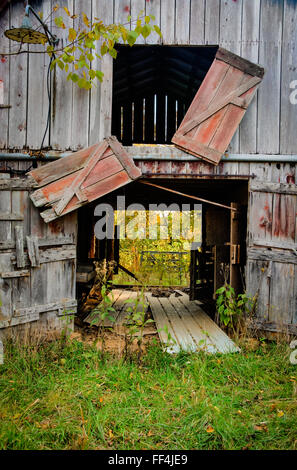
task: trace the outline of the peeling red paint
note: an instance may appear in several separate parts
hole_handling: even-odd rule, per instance
[[[288,184],[295,184],[295,176],[293,175],[289,175],[291,174],[287,175],[286,180]]]
[[[275,197],[273,218],[274,220],[273,232],[273,236],[278,238],[285,239],[295,240],[295,206],[292,200],[292,198],[281,194],[276,194]]]

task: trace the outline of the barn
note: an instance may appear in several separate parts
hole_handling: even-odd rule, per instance
[[[239,292],[245,284],[249,296],[258,296],[255,325],[262,330],[297,333],[297,242],[296,205],[297,147],[296,76],[297,59],[295,54],[296,40],[297,0],[98,0],[60,0],[59,5],[77,13],[83,12],[90,18],[101,18],[104,23],[127,23],[127,14],[133,19],[142,11],[154,17],[162,32],[162,38],[153,32],[147,39],[139,39],[132,48],[123,44],[117,44],[118,56],[115,61],[107,54],[97,65],[104,73],[104,82],[90,90],[82,90],[66,81],[64,72],[57,67],[49,74],[49,56],[39,53],[44,46],[33,44],[28,46],[30,53],[11,54],[18,47],[3,34],[6,30],[20,26],[27,2],[0,0],[0,16],[0,198],[0,339],[13,332],[21,335],[61,330],[77,310],[77,281],[83,276],[80,267],[97,259],[111,259],[115,248],[106,240],[94,244],[94,208],[98,200],[115,204],[117,195],[125,195],[127,201],[140,203],[147,207],[152,201],[181,203],[194,197],[202,200],[203,236],[201,250],[192,250],[190,297],[197,300],[203,294],[213,298],[216,289],[222,282],[219,266],[223,262],[230,265],[230,284]],[[51,13],[56,2],[49,0],[31,0],[30,4],[37,12],[42,11],[50,30],[57,34],[62,44],[68,39],[62,29],[56,30]]]

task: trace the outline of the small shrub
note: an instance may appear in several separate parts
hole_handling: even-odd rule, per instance
[[[225,283],[224,286],[220,287],[216,292],[217,297],[216,304],[219,322],[226,327],[230,328],[234,330],[234,328],[241,318],[245,317],[253,311],[253,307],[254,299],[252,299],[245,293],[240,294],[236,295],[234,288],[229,285],[230,284]]]

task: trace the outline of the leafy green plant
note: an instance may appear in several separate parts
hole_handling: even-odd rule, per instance
[[[105,352],[106,332],[113,328],[109,326],[105,326],[105,322],[108,321],[113,324],[115,321],[115,309],[112,307],[114,299],[113,296],[112,291],[108,292],[108,283],[102,285],[101,290],[102,301],[98,305],[91,313],[91,326],[98,326],[98,337],[101,343],[101,357],[104,362]]]
[[[117,56],[116,43],[120,41],[131,46],[133,46],[139,36],[146,38],[154,31],[161,37],[161,32],[159,26],[151,23],[156,20],[153,15],[143,15],[143,10],[133,22],[131,16],[127,16],[128,29],[125,24],[104,24],[100,18],[96,18],[92,21],[83,11],[81,15],[71,13],[66,6],[60,14],[54,18],[56,27],[67,30],[68,42],[66,46],[62,48],[58,46],[55,48],[51,45],[47,47],[47,53],[54,58],[51,65],[52,69],[56,65],[67,74],[67,79],[77,84],[80,88],[89,89],[91,88],[95,79],[102,82],[104,74],[100,69],[97,59],[101,60],[104,55],[108,54],[115,60]],[[57,5],[53,11],[62,10]]]
[[[44,18],[42,11],[38,12],[41,19],[45,22],[54,14],[53,19],[55,27],[63,31],[64,40],[53,44],[47,45],[46,37],[43,42],[44,48],[44,54],[48,54],[51,59],[51,69],[57,66],[66,74],[68,80],[72,81],[80,88],[88,90],[94,86],[96,80],[102,83],[104,74],[100,69],[100,62],[107,53],[115,60],[117,56],[116,43],[120,42],[133,46],[140,35],[145,39],[153,32],[162,36],[159,26],[154,24],[155,18],[153,15],[145,15],[143,10],[139,12],[138,16],[133,20],[129,14],[126,23],[110,24],[104,24],[101,18],[94,17],[92,20],[85,12],[77,13],[71,12],[66,6],[60,7],[57,3],[53,8],[51,14]],[[29,53],[36,52],[31,50],[22,50],[21,48],[17,51],[0,51],[2,57],[17,55],[24,52]]]
[[[248,297],[246,293],[236,295],[234,288],[229,285],[230,284],[225,283],[224,286],[220,287],[216,292],[217,297],[216,302],[217,311],[220,323],[222,323],[224,326],[233,328],[240,318],[245,315],[251,311],[252,300]]]
[[[135,337],[137,337],[137,348],[138,346],[137,359],[139,364],[141,363],[143,351],[142,347],[144,334],[144,328],[155,321],[147,317],[146,308],[147,304],[145,300],[144,294],[144,290],[142,290],[139,296],[136,297],[136,299],[129,299],[124,302],[130,305],[126,309],[127,314],[124,322],[125,332],[125,346],[124,355],[125,359],[129,358],[132,354],[131,348]]]

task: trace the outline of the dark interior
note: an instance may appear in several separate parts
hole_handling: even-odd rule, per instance
[[[232,216],[230,210],[202,202],[202,248],[198,251],[193,251],[191,266],[191,279],[190,292],[192,299],[197,299],[210,304],[213,300],[216,289],[224,284],[224,277],[221,270],[222,263],[229,264],[231,257],[231,248]],[[237,262],[232,266],[235,289],[241,292],[244,281],[244,270],[246,262],[246,244],[248,180],[172,179],[163,179],[159,178],[148,181],[191,195],[201,197],[222,204],[231,205],[231,203],[238,203],[240,209],[236,217],[239,230],[236,243],[239,247],[239,256]],[[119,253],[119,243],[115,240],[96,240],[94,236],[94,226],[99,217],[94,217],[94,209],[99,201],[78,209],[78,265],[82,264],[92,266],[94,260],[117,260]],[[117,196],[125,196],[125,206],[134,203],[142,204],[148,210],[150,204],[189,204],[193,210],[195,201],[169,192],[144,185],[139,180],[100,199],[100,204],[106,202],[116,208]],[[85,286],[79,286],[78,294]]]
[[[112,132],[123,144],[128,146],[134,143],[148,143],[169,144],[208,71],[214,59],[218,47],[209,46],[197,47],[160,46],[156,45],[134,46],[117,45],[118,54],[117,59],[113,63],[113,95],[112,118]]]

